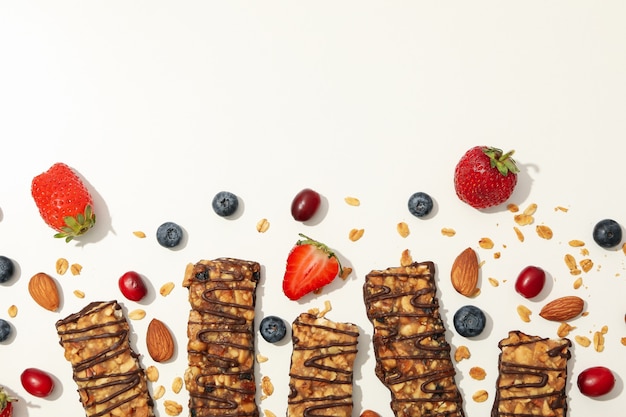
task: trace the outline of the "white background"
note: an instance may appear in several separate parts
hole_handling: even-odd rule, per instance
[[[589,316],[572,321],[576,334],[589,336],[607,324],[606,349],[601,353],[574,344],[567,390],[571,417],[622,415],[626,348],[619,339],[626,336],[624,320],[625,254],[599,248],[590,238],[594,223],[607,217],[626,225],[622,163],[626,128],[626,4],[620,1],[476,2],[299,2],[27,1],[0,3],[0,254],[12,258],[19,268],[14,280],[0,287],[0,316],[11,321],[15,336],[0,346],[0,382],[19,398],[16,416],[82,416],[83,412],[54,327],[55,321],[81,309],[88,301],[119,299],[128,311],[143,307],[149,315],[132,323],[133,343],[146,367],[153,364],[145,347],[145,330],[152,316],[163,320],[176,335],[178,351],[173,361],[158,366],[169,398],[187,406],[187,392],[171,393],[170,382],[186,370],[187,293],[180,285],[186,263],[226,256],[260,261],[265,271],[258,292],[258,317],[273,313],[291,322],[299,313],[332,302],[331,320],[356,322],[362,331],[355,373],[355,416],[368,407],[390,417],[389,394],[375,376],[370,325],[365,316],[361,290],[365,273],[399,264],[402,250],[409,249],[414,259],[435,261],[442,310],[452,346],[468,345],[473,357],[456,365],[468,417],[488,416],[493,402],[499,340],[515,329],[555,338],[557,326],[538,317],[541,306],[556,296],[575,294],[585,299]],[[515,238],[513,215],[503,207],[478,212],[456,199],[451,179],[455,163],[465,150],[479,144],[514,150],[520,167],[519,184],[511,200],[522,208],[536,202],[535,224],[521,228],[527,239],[522,243]],[[58,160],[68,163],[85,179],[94,195],[99,224],[83,238],[69,244],[52,238],[53,231],[42,222],[30,195],[30,180]],[[319,295],[291,302],[280,291],[285,260],[300,231],[329,244],[355,272],[347,281],[335,281]],[[257,377],[269,375],[277,389],[259,408],[285,415],[290,343],[273,346],[258,338],[257,351],[270,359],[259,366]],[[482,260],[480,297],[470,300],[453,291],[448,274],[455,256],[470,245]],[[579,395],[575,378],[586,366],[611,366],[618,378],[613,394],[594,400]],[[63,290],[61,310],[53,314],[38,307],[27,294],[28,278],[41,270],[52,275]],[[483,308],[490,320],[485,335],[471,341],[457,335],[452,326],[453,312],[468,302]],[[324,212],[308,225],[293,221],[288,210],[294,194],[308,186],[324,195]],[[512,289],[517,272],[530,263],[546,269],[550,282],[537,300],[525,301]],[[57,388],[47,400],[33,397],[22,389],[18,377],[25,367],[38,367],[54,374]],[[134,269],[150,281],[151,295],[142,303],[125,302],[116,285],[119,275]],[[578,291],[562,259],[567,252],[582,260],[579,249],[567,246],[570,239],[584,240],[594,265]],[[163,221],[177,221],[187,232],[184,246],[174,251],[159,247],[153,235]],[[224,189],[238,194],[243,206],[236,219],[218,218],[209,207],[213,195]],[[431,217],[417,220],[405,209],[409,195],[424,190],[437,201]],[[81,276],[57,275],[53,267],[60,256],[83,266]],[[523,323],[514,310],[522,302],[534,311],[531,323]],[[555,233],[552,240],[541,240],[533,230],[537,224],[549,225]],[[178,286],[167,299],[158,295],[158,288],[169,280]],[[488,378],[477,382],[468,375],[472,366],[484,367]],[[490,399],[479,405],[470,398],[477,389],[487,389]],[[404,239],[395,230],[399,221],[408,222],[412,233]],[[351,228],[364,228],[364,237],[355,243],[347,239]],[[497,246],[490,251],[477,247],[480,237],[490,237]],[[270,229],[262,235],[254,227],[262,217],[271,221]],[[345,196],[360,198],[361,207],[347,206]],[[19,315],[10,320],[6,309],[16,303]],[[456,229],[454,238],[441,235],[443,227]],[[87,293],[83,301],[73,296],[75,288]],[[149,236],[141,241],[131,233],[142,230]],[[487,283],[489,276],[501,281],[497,289]],[[157,415],[164,416],[162,400],[157,401]]]

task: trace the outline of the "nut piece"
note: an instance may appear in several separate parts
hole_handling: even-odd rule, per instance
[[[42,272],[34,275],[30,280],[28,286],[28,291],[35,302],[45,309],[51,311],[55,311],[58,309],[60,302],[58,289],[54,280],[48,275]]]
[[[170,400],[165,400],[163,403],[165,410],[166,414],[170,416],[177,416],[181,414],[183,410],[183,406],[174,401]]]
[[[452,284],[456,291],[465,296],[471,296],[475,294],[477,288],[478,276],[478,260],[475,252],[472,248],[468,247],[455,259],[451,271],[451,278]]]
[[[128,318],[132,320],[142,320],[144,317],[145,319],[146,314],[145,310],[141,309],[137,309],[130,311],[128,314]]]
[[[456,362],[459,362],[464,359],[469,359],[471,356],[471,354],[468,347],[464,345],[460,345],[456,350],[454,354],[454,358]]]
[[[152,319],[147,330],[146,343],[148,351],[152,359],[157,362],[163,362],[168,360],[173,356],[175,347],[174,344],[174,340],[169,330],[164,323],[157,319]]]
[[[582,313],[584,306],[584,302],[580,297],[574,296],[566,296],[554,300],[545,305],[541,310],[539,314],[542,317],[547,320],[561,322],[570,320],[576,317]]]
[[[486,372],[483,368],[479,367],[472,367],[469,372],[470,377],[476,380],[484,380],[486,376]]]
[[[518,305],[517,308],[517,312],[522,321],[526,322],[530,322],[530,315],[532,314],[531,310],[527,307],[523,305]]]
[[[177,394],[182,390],[183,384],[183,380],[181,377],[177,377],[173,380],[172,385],[172,391]]]
[[[485,390],[478,390],[473,394],[472,398],[475,402],[480,403],[485,402],[488,398],[488,392]]]
[[[158,400],[158,399],[162,398],[165,393],[165,388],[163,385],[159,385],[154,391],[152,396],[154,400]]]
[[[175,284],[174,283],[170,281],[162,285],[159,291],[160,294],[165,297],[165,296],[169,295],[174,288],[175,288]]]
[[[159,377],[159,372],[157,368],[156,367],[151,365],[152,366],[147,367],[145,371],[147,380],[151,382],[155,382],[158,381]]]

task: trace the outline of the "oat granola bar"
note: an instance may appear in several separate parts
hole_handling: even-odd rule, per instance
[[[542,416],[565,417],[567,413],[566,389],[567,377],[567,362],[571,355],[569,349],[571,342],[567,339],[561,339],[557,340],[527,335],[518,331],[511,331],[506,339],[500,341],[499,373],[496,384],[496,395],[491,415],[493,417],[531,416]]]
[[[372,271],[367,275],[363,290],[367,315],[374,327],[373,344],[376,361],[375,371],[378,378],[391,391],[391,407],[396,417],[423,416],[460,417],[464,416],[461,396],[455,381],[455,370],[451,359],[450,346],[445,337],[445,328],[439,312],[439,304],[436,296],[435,269],[433,262],[421,262],[405,266]]]
[[[145,417],[153,416],[153,402],[148,391],[145,373],[129,343],[129,325],[120,305],[115,301],[107,302],[92,302],[80,311],[56,322],[56,327],[60,342],[65,351],[65,358],[72,364],[73,378],[77,384],[80,400],[88,417],[132,416]]]
[[[189,393],[189,407],[190,415],[197,417],[219,416],[256,417],[259,413],[255,400],[256,387],[254,368],[255,364],[254,345],[255,292],[260,275],[260,265],[255,262],[226,258],[213,260],[202,260],[194,265],[190,264],[186,270],[183,285],[189,289],[189,300],[191,307],[188,322],[188,367],[184,375],[186,389]]]
[[[296,318],[292,325],[292,338],[293,348],[291,360],[287,417],[319,416],[351,417],[353,406],[352,394],[353,390],[353,366],[357,351],[358,327],[350,323],[340,323],[308,313],[303,313]]]

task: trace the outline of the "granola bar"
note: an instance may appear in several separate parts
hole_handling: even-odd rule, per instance
[[[107,302],[92,302],[80,311],[56,322],[56,327],[60,342],[65,351],[65,358],[72,364],[74,381],[77,383],[80,400],[88,417],[132,416],[147,417],[153,416],[153,402],[148,391],[145,373],[139,364],[138,357],[131,348],[129,341],[129,324],[119,304],[115,301]]]
[[[567,339],[561,339],[557,340],[527,335],[519,331],[511,331],[506,339],[500,341],[499,373],[496,384],[496,395],[491,415],[493,417],[530,416],[542,416],[565,417],[567,413],[566,389],[567,377],[567,362],[571,356],[569,349],[571,341]]]
[[[353,366],[357,351],[358,327],[350,323],[339,323],[308,313],[304,313],[297,317],[292,326],[292,335],[293,349],[289,374],[290,378],[287,417],[319,416],[351,417],[353,406],[352,394],[353,390]]]
[[[260,265],[255,262],[226,258],[221,258],[212,261],[202,260],[194,265],[190,264],[186,270],[183,285],[189,289],[189,300],[191,307],[188,322],[188,367],[184,375],[186,389],[189,393],[189,414],[196,417],[218,416],[257,417],[259,413],[255,400],[256,388],[254,369],[255,364],[254,345],[255,291],[260,275]]]
[[[425,415],[456,417],[463,417],[462,399],[455,380],[456,373],[451,358],[451,349],[445,337],[445,327],[439,313],[439,304],[436,296],[435,269],[433,262],[421,262],[405,266],[372,271],[367,276],[363,289],[367,315],[374,327],[373,344],[376,361],[375,371],[378,378],[391,392],[391,407],[396,417],[420,416]]]

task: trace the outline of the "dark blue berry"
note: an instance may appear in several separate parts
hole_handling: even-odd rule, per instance
[[[605,219],[598,222],[593,229],[593,239],[598,245],[604,248],[611,248],[616,246],[622,241],[622,232],[620,224],[611,219]]]
[[[429,214],[433,207],[433,201],[431,197],[427,194],[423,192],[416,192],[409,198],[408,203],[408,208],[411,214],[419,218],[423,217]]]
[[[8,258],[4,256],[0,256],[0,283],[3,283],[9,280],[13,276],[14,270],[14,265],[12,261]]]
[[[156,237],[159,244],[164,247],[169,248],[175,247],[180,244],[183,236],[183,231],[181,227],[175,223],[171,222],[164,222],[157,230]]]
[[[230,192],[226,191],[222,191],[217,193],[214,197],[212,201],[212,207],[216,214],[222,217],[230,216],[236,212],[239,204],[238,197],[234,194]]]
[[[281,318],[274,316],[267,316],[262,319],[260,326],[260,331],[261,335],[267,342],[274,343],[278,342],[283,339],[286,335],[287,330],[285,323]]]
[[[0,319],[0,342],[3,342],[8,339],[11,334],[12,330],[11,326],[6,320],[2,319]]]
[[[468,337],[474,337],[480,335],[484,329],[486,324],[486,317],[481,309],[472,305],[467,305],[460,308],[455,314],[453,320],[454,327],[461,336]]]

